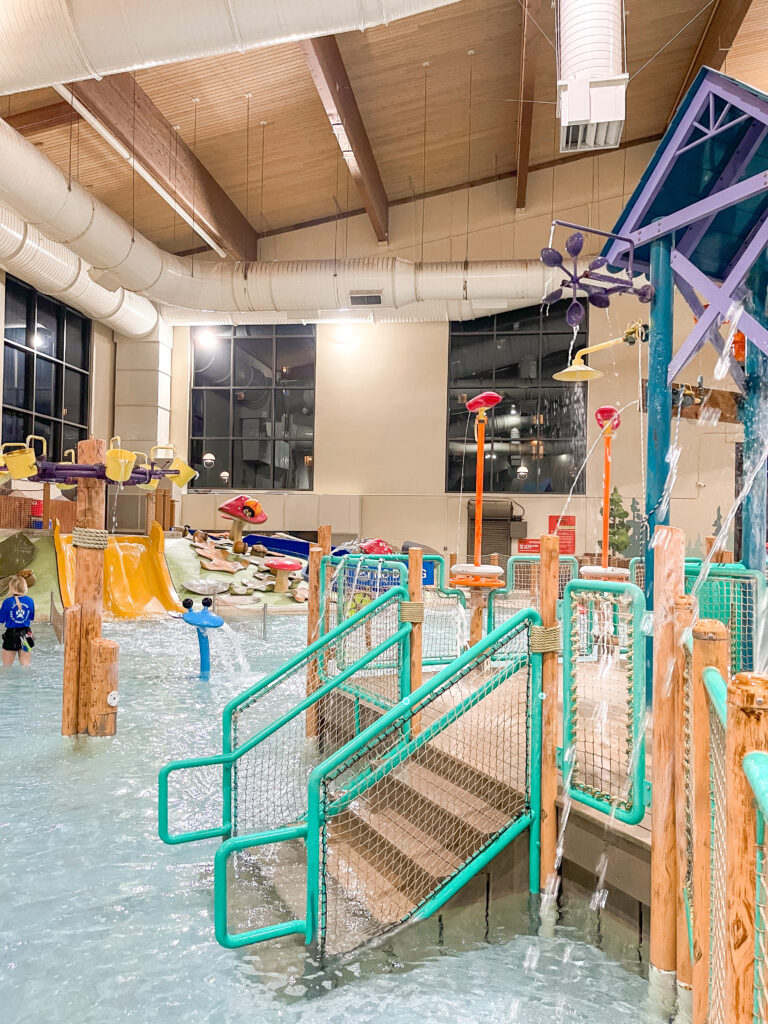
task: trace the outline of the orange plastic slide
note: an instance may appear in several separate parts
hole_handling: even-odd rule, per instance
[[[164,556],[164,533],[156,521],[152,526],[149,536],[110,536],[105,554],[104,571],[104,608],[107,615],[117,619],[138,619],[166,615],[168,611],[183,611],[173,585]],[[61,534],[57,523],[54,536],[60,589],[64,608],[74,604],[75,554],[71,536]]]

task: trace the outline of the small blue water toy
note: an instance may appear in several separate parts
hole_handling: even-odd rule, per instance
[[[198,611],[194,610],[192,598],[185,598],[182,603],[186,610],[182,616],[183,621],[197,628],[200,653],[200,678],[207,681],[210,676],[210,646],[208,634],[209,629],[221,627],[224,623],[223,619],[210,610],[213,603],[211,597],[204,597],[202,603],[203,607]]]

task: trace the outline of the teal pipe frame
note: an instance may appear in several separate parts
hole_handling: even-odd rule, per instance
[[[566,585],[563,604],[563,786],[572,799],[627,824],[639,824],[645,816],[646,808],[644,797],[646,753],[645,748],[645,719],[646,699],[643,672],[646,638],[642,628],[642,622],[645,611],[645,603],[642,591],[632,583],[574,580]],[[573,707],[569,682],[573,674],[573,663],[571,645],[572,617],[570,596],[574,593],[597,596],[629,594],[633,601],[632,614],[634,643],[633,660],[633,726],[632,749],[637,751],[633,765],[629,793],[632,809],[628,811],[596,797],[571,784],[571,766],[574,737],[571,721]]]
[[[713,707],[724,729],[727,727],[727,685],[719,670],[712,666],[703,669],[702,674],[703,681]]]
[[[218,942],[226,948],[233,949],[247,945],[292,934],[306,934],[306,921],[294,920],[266,926],[240,933],[230,933],[228,929],[228,905],[227,862],[230,855],[242,850],[292,840],[306,838],[306,824],[232,838],[222,843],[217,849],[214,859],[214,909],[215,935]]]
[[[764,819],[768,819],[768,753],[758,751],[747,754],[743,760],[743,768],[752,789],[759,811]]]
[[[515,566],[521,564],[540,563],[540,555],[518,555],[508,557],[506,569],[506,583],[505,587],[492,590],[489,595],[486,616],[487,623],[486,628],[488,633],[494,629],[494,617],[495,601],[509,595],[514,589]],[[567,564],[571,567],[572,579],[578,578],[578,559],[573,556],[561,555],[558,560],[560,566]]]
[[[393,588],[302,651],[281,668],[245,691],[226,705],[223,714],[222,754],[174,761],[160,769],[158,784],[158,833],[163,842],[172,845],[232,835],[232,765],[243,755],[327,694],[395,645],[401,645],[401,676],[408,671],[407,645],[412,627],[410,623],[402,623],[394,634],[336,677],[328,681],[284,715],[233,751],[231,740],[232,715],[237,708],[292,673],[299,667],[388,603],[407,599],[407,592],[401,588]],[[169,830],[168,795],[170,774],[177,771],[218,765],[223,765],[223,792],[222,825],[178,834],[171,834]],[[405,686],[401,677],[401,689]]]
[[[768,415],[768,358],[752,341],[747,340],[745,369],[746,373],[746,395],[741,407],[741,416],[744,427],[743,458],[743,479],[747,478],[759,462],[765,463],[766,428],[765,420]],[[764,572],[766,568],[766,505],[768,498],[768,473],[764,467],[762,471],[758,471],[751,488],[744,500],[742,515],[742,543],[741,560],[747,568]]]
[[[674,320],[673,316],[674,282],[670,261],[672,238],[668,235],[651,241],[650,266],[650,283],[654,290],[650,311],[650,326],[648,347],[647,428],[647,480],[646,503],[647,531],[645,543],[645,597],[647,610],[653,610],[654,566],[653,536],[656,526],[669,524],[669,506],[662,512],[660,506],[667,483],[669,464],[667,460],[671,438],[672,393],[667,381],[669,366],[672,360]],[[646,653],[646,693],[648,705],[652,703],[652,645],[648,645]]]
[[[307,838],[307,944],[318,941],[318,930],[320,862],[320,837],[322,825],[321,794],[325,776],[373,741],[384,731],[398,724],[405,717],[411,717],[423,700],[473,663],[483,659],[483,653],[525,622],[541,625],[541,616],[534,609],[521,612],[489,634],[431,679],[405,698],[389,712],[333,754],[310,773],[308,785]],[[529,761],[530,785],[531,853],[529,859],[529,871],[535,870],[535,885],[538,892],[540,841],[541,687],[541,654],[533,654],[531,658],[531,738]],[[466,881],[475,873],[468,864],[457,873]],[[378,769],[382,776],[396,764],[389,762],[390,768],[383,766]]]

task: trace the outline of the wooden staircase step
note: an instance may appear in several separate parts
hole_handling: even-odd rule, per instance
[[[334,837],[328,847],[327,860],[328,870],[346,895],[363,904],[372,917],[381,922],[387,924],[402,920],[413,908],[413,901],[377,869],[354,844]]]
[[[462,859],[436,839],[421,829],[393,807],[374,807],[362,800],[352,805],[346,813],[367,827],[368,835],[365,845],[368,850],[383,845],[394,852],[398,866],[394,869],[402,872],[402,861],[409,862],[430,879],[441,880],[461,867]],[[408,874],[407,863],[404,869]]]
[[[449,750],[446,745],[439,745],[432,740],[416,753],[414,762],[423,766],[433,774],[460,788],[507,817],[506,812],[523,798],[520,787],[494,777],[478,758],[469,759],[464,756]]]
[[[420,798],[433,804],[450,816],[459,818],[462,822],[483,835],[495,834],[508,824],[509,817],[482,798],[463,787],[429,769],[426,765],[411,760],[392,773],[392,778],[413,790]]]

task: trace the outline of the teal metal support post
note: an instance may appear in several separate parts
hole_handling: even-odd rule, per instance
[[[758,462],[762,463],[750,490],[745,497],[742,516],[742,560],[747,568],[763,572],[766,566],[766,509],[768,481],[765,465],[766,427],[768,420],[768,357],[748,339],[746,349],[746,395],[742,405],[742,417],[744,428],[743,457],[743,477],[745,481],[755,469]]]
[[[667,236],[651,242],[650,282],[654,290],[650,313],[650,327],[648,351],[648,377],[647,400],[648,419],[647,438],[647,487],[646,504],[647,530],[645,550],[645,586],[646,608],[653,609],[654,559],[652,541],[656,526],[669,524],[669,505],[661,507],[669,469],[667,458],[671,437],[672,397],[667,381],[668,368],[673,356],[673,311],[674,285],[670,263],[671,239]],[[646,693],[649,706],[652,698],[652,645],[648,644],[646,650]]]

